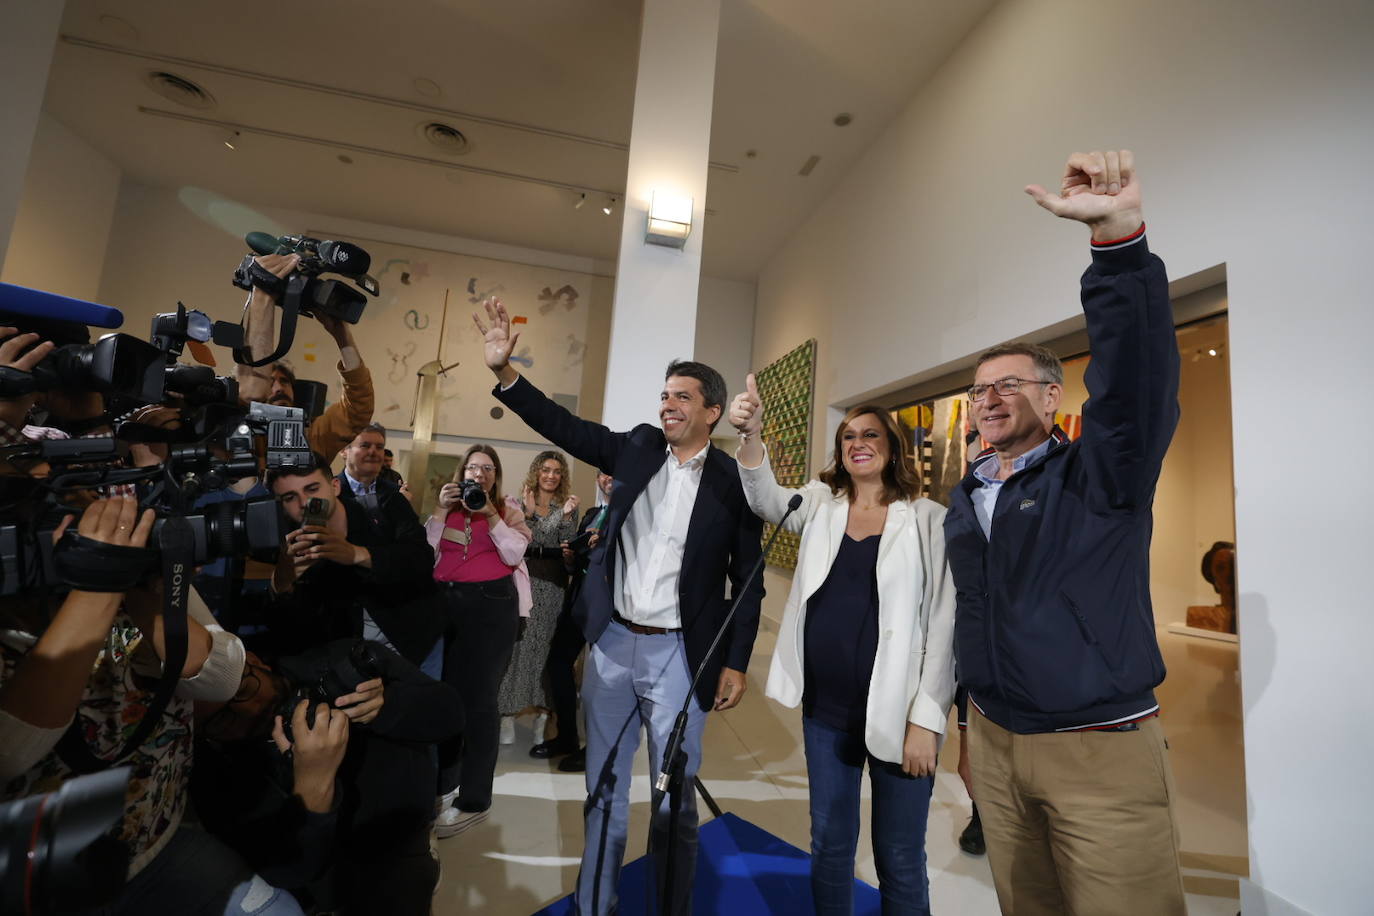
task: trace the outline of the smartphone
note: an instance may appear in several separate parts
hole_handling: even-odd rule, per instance
[[[324,498],[315,497],[308,500],[302,515],[301,526],[318,526],[322,527],[327,525],[329,504]]]
[[[587,530],[578,535],[568,542],[569,548],[576,553],[584,553],[590,550],[590,542],[592,537],[599,532],[592,530]]]

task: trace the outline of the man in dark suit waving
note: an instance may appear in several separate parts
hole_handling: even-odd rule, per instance
[[[576,417],[541,393],[508,364],[514,344],[509,317],[499,300],[484,303],[491,328],[473,316],[484,337],[485,361],[498,378],[495,396],[547,440],[615,478],[606,519],[573,613],[590,647],[582,689],[587,726],[587,774],[586,841],[576,895],[578,913],[600,914],[616,911],[616,883],[626,844],[630,774],[641,725],[648,731],[651,768],[656,773],[675,718],[690,688],[693,671],[706,660],[706,667],[688,711],[686,784],[690,785],[699,765],[706,712],[735,707],[745,691],[745,672],[756,635],[762,586],[751,585],[720,648],[708,661],[705,654],[730,605],[724,583],[737,593],[759,556],[762,522],[748,510],[733,460],[710,445],[710,433],[722,415],[727,392],[721,374],[701,363],[670,363],[660,398],[660,428],[643,424],[624,434]],[[679,821],[674,887],[691,888],[697,847],[695,796],[687,791]],[[656,848],[663,848],[668,826],[666,803],[652,817]],[[690,893],[676,893],[672,911],[690,914]],[[656,862],[661,886],[666,862]]]

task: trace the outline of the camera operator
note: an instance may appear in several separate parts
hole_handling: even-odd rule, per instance
[[[317,319],[338,345],[340,357],[337,367],[340,374],[340,397],[309,425],[308,437],[311,449],[331,461],[371,422],[375,400],[371,376],[359,353],[348,323],[330,315],[320,314]],[[236,370],[241,397],[245,402],[259,401],[282,406],[295,406],[294,373],[285,363],[277,362],[265,367],[238,366]],[[251,355],[269,354],[273,348],[274,311],[277,305],[275,296],[254,285],[244,319],[245,341]],[[258,264],[277,277],[287,277],[300,261],[299,256],[271,254],[255,258]]]
[[[24,430],[36,411],[42,411],[45,425],[73,436],[109,433],[109,424],[100,395],[92,391],[54,390],[0,399],[0,446],[21,444],[25,440]],[[90,336],[87,327],[71,322],[0,312],[0,365],[29,373],[58,346],[65,344],[89,343]]]
[[[345,914],[428,914],[438,869],[429,849],[429,826],[434,814],[432,786],[438,775],[431,745],[461,731],[462,717],[458,695],[377,642],[343,639],[325,643],[295,657],[280,659],[270,680],[284,682],[272,690],[278,699],[266,708],[281,708],[281,698],[306,687],[311,696],[295,703],[289,728],[278,713],[272,726],[273,747],[259,740],[218,743],[214,752],[197,759],[210,773],[197,797],[197,807],[207,825],[274,881],[314,900],[315,908]],[[265,724],[260,718],[242,737],[260,738]],[[365,673],[358,674],[352,660],[365,651]],[[338,682],[331,691],[320,686],[331,677]],[[291,772],[283,765],[282,754],[291,757]]]
[[[192,592],[187,603],[185,659],[165,708],[155,694],[167,650],[161,577],[138,574],[154,521],[152,509],[140,513],[134,498],[97,499],[90,491],[70,497],[82,507],[78,523],[68,514],[52,535],[59,574],[73,587],[59,603],[50,587],[21,587],[0,601],[0,782],[5,800],[44,793],[116,757],[131,769],[122,821],[115,836],[129,848],[128,883],[107,913],[226,913],[300,914],[296,901],[266,884],[239,856],[202,831],[183,823],[192,745],[192,702],[228,700],[239,686],[245,653],[239,640],[220,629]],[[89,341],[87,328],[73,322],[0,312],[0,367],[28,374],[59,343]],[[46,391],[43,402],[73,432],[86,432],[106,423],[102,399],[88,391]],[[0,468],[7,496],[1,508],[20,525],[33,526],[43,504],[28,474],[10,462]],[[5,445],[19,445],[53,435],[53,431],[19,427],[37,399],[27,396],[0,400]]]

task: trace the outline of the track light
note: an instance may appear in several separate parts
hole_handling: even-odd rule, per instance
[[[586,192],[581,192],[574,206],[574,210],[580,210],[584,205],[586,201]]]
[[[223,139],[224,146],[231,150],[236,150],[241,137],[240,131],[235,130],[229,130]]]
[[[607,202],[602,208],[602,212],[606,215],[611,215],[614,209],[616,202],[616,198],[613,196],[609,196]]]

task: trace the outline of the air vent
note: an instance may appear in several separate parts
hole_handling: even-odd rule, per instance
[[[214,108],[217,103],[213,96],[205,89],[189,79],[164,71],[149,71],[145,76],[145,82],[157,94],[175,103],[192,109],[205,110]]]
[[[428,122],[419,125],[419,132],[430,145],[447,155],[458,156],[468,153],[470,146],[467,137],[458,129],[450,125],[439,122]]]

